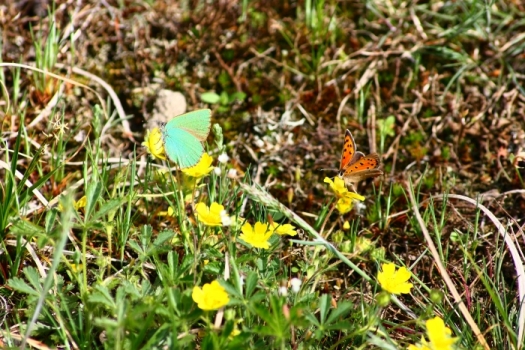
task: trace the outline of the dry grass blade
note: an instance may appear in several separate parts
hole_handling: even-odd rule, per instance
[[[123,135],[133,141],[131,130],[121,103],[112,87],[97,76],[78,68],[72,67],[74,73],[85,76],[95,81],[104,87],[112,99],[122,124],[123,130]],[[105,114],[107,114],[106,112],[105,103],[101,96],[94,90],[88,86],[69,78],[45,71],[29,65],[14,63],[0,63],[0,67],[17,67],[35,71],[66,82],[90,90],[96,95]],[[55,64],[59,68],[64,68],[65,66],[61,64]],[[53,108],[53,101],[49,104],[49,108]]]
[[[106,90],[110,96],[115,106],[116,111],[119,116],[123,129],[123,136],[124,136],[133,141],[132,132],[128,121],[120,100],[112,87],[107,83],[103,80],[97,76],[77,67],[71,67],[72,71],[77,74],[84,76],[96,82],[102,86]],[[61,64],[55,64],[59,68],[65,68],[65,66]]]
[[[525,262],[521,260],[518,250],[512,238],[505,229],[493,213],[486,207],[471,198],[465,196],[453,194],[449,194],[446,198],[453,198],[465,201],[477,207],[485,213],[497,228],[499,232],[504,239],[507,246],[511,254],[517,274],[518,284],[518,289],[520,301],[519,329],[518,332],[518,344],[522,344],[523,340],[525,324],[525,305],[524,301],[525,295],[525,270],[523,266]],[[435,199],[444,199],[443,195],[432,197]]]
[[[446,270],[441,260],[437,249],[432,240],[419,211],[413,192],[412,192],[410,184],[405,183],[412,207],[414,213],[422,231],[428,246],[433,256],[435,262],[438,267],[440,273],[448,288],[452,294],[459,308],[465,319],[471,327],[479,342],[486,350],[490,349],[484,337],[479,328],[470,314],[459,293],[455,287],[453,282]]]
[[[37,269],[39,272],[41,277],[44,278],[47,276],[46,268],[45,268],[36,251],[35,248],[24,239],[22,237],[21,242],[31,257],[32,257]],[[15,247],[20,243],[15,240],[7,240],[6,239],[5,244],[10,246]]]
[[[42,204],[42,205],[47,207],[49,203],[48,202],[46,198],[36,189],[33,189],[32,192],[35,196]],[[7,170],[10,170],[11,166],[3,161],[1,159],[0,161],[0,168],[3,168]],[[23,174],[17,170],[16,171],[14,175],[20,180],[24,178]],[[26,187],[30,188],[34,185],[28,180],[27,179],[24,183]]]

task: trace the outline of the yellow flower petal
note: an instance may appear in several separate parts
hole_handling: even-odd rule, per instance
[[[345,195],[345,198],[348,198],[353,200],[364,201],[365,199],[365,197],[358,194],[357,193],[348,191]]]
[[[241,331],[239,330],[237,325],[235,325],[234,328],[230,334],[229,337],[230,340],[237,336],[237,335],[241,334]]]
[[[411,274],[405,267],[401,267],[398,271],[395,270],[395,266],[392,262],[387,264],[382,264],[382,271],[378,273],[377,278],[382,288],[386,291],[392,294],[403,294],[410,293],[410,289],[414,286],[406,281],[410,280]]]
[[[329,184],[331,189],[338,198],[345,198],[349,200],[354,200],[364,201],[365,197],[362,196],[356,193],[348,191],[345,184],[344,180],[338,177],[335,177],[333,181],[329,178],[325,176],[324,182]]]
[[[446,327],[444,321],[439,317],[437,316],[432,319],[427,320],[426,323],[427,332],[430,343],[433,349],[440,350],[452,350],[452,345],[457,342],[458,338],[451,338],[452,331]]]
[[[408,350],[454,350],[453,344],[457,342],[458,338],[451,337],[452,331],[448,328],[447,328],[444,322],[440,317],[437,316],[432,319],[427,320],[425,324],[427,329],[427,335],[431,342],[427,342],[424,338],[421,339],[421,343],[414,345],[409,345]]]
[[[273,232],[269,229],[269,225],[258,222],[253,226],[247,222],[241,228],[242,233],[239,238],[256,248],[269,249],[269,245],[268,240],[272,236]]]
[[[212,171],[214,167],[210,165],[213,163],[213,159],[209,154],[205,153],[204,153],[198,163],[194,166],[189,168],[183,169],[182,168],[182,172],[189,176],[195,177],[198,178],[202,177],[208,174]]]
[[[192,298],[197,304],[199,308],[206,311],[218,309],[228,304],[229,300],[228,294],[224,288],[220,284],[217,279],[209,284],[205,284],[202,288],[195,286],[192,292]]]
[[[293,225],[289,224],[279,224],[275,222],[271,223],[269,227],[273,234],[274,233],[275,233],[279,235],[288,235],[293,236],[297,235],[296,229]]]
[[[423,341],[421,344],[415,345],[410,345],[408,346],[408,350],[433,350],[424,343],[423,344],[424,340]]]
[[[197,220],[205,225],[210,226],[222,226],[222,216],[221,214],[224,210],[224,206],[221,205],[215,202],[212,203],[210,207],[206,206],[202,201],[196,204],[195,208]]]
[[[168,207],[167,211],[160,211],[158,214],[158,216],[164,216],[173,217],[175,216],[175,212],[173,208],[171,206],[169,207]]]
[[[353,202],[351,199],[344,197],[340,197],[337,202],[336,207],[340,214],[345,214],[349,212],[352,208],[353,206]]]
[[[335,177],[334,180],[329,179],[331,178],[325,177],[324,182],[329,184],[332,191],[337,195],[335,196],[341,197],[345,195],[345,194],[349,192],[344,183],[344,180],[340,179],[339,177]]]
[[[142,144],[146,149],[148,153],[154,157],[162,160],[166,160],[166,158],[162,136],[161,130],[157,127],[147,131],[144,142]]]
[[[71,270],[75,273],[77,273],[82,272],[83,266],[82,264],[71,264]]]
[[[86,196],[82,196],[78,201],[74,202],[74,209],[78,211],[80,208],[84,208],[87,204],[87,198]]]

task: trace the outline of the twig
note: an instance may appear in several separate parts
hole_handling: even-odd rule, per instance
[[[135,142],[132,133],[130,126],[123,108],[121,103],[117,95],[111,86],[102,79],[95,75],[77,67],[71,67],[71,70],[75,73],[86,77],[98,83],[107,91],[113,102],[116,110],[121,122],[123,130],[123,136]],[[62,69],[66,68],[64,64],[57,63],[55,66]]]
[[[427,243],[427,245],[433,256],[435,262],[442,277],[453,296],[460,310],[468,324],[470,325],[479,342],[486,350],[490,349],[484,337],[479,328],[470,314],[452,280],[446,270],[440,258],[439,254],[433,241],[432,240],[419,211],[419,209],[414,197],[410,184],[405,183],[412,207],[414,213]],[[461,197],[460,199],[468,198],[463,196],[454,196],[456,198]],[[453,198],[452,194],[447,197]]]

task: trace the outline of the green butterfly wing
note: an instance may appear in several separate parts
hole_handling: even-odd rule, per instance
[[[186,131],[195,137],[200,141],[204,142],[207,138],[210,131],[211,123],[211,111],[208,109],[201,109],[187,113],[177,116],[172,119],[167,123],[166,127],[174,128],[178,128]]]
[[[182,169],[194,166],[198,163],[204,152],[204,149],[200,141],[194,136],[185,130],[177,128],[173,128],[169,123],[164,130],[164,146],[167,156]]]
[[[182,169],[194,166],[198,163],[204,152],[202,144],[206,139],[209,133],[211,124],[211,111],[207,109],[203,109],[184,114],[173,118],[164,126],[163,133],[164,146],[167,156]]]

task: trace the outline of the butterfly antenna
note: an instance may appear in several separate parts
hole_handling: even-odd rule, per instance
[[[334,171],[338,169],[333,168],[322,168],[317,170],[322,171]]]

